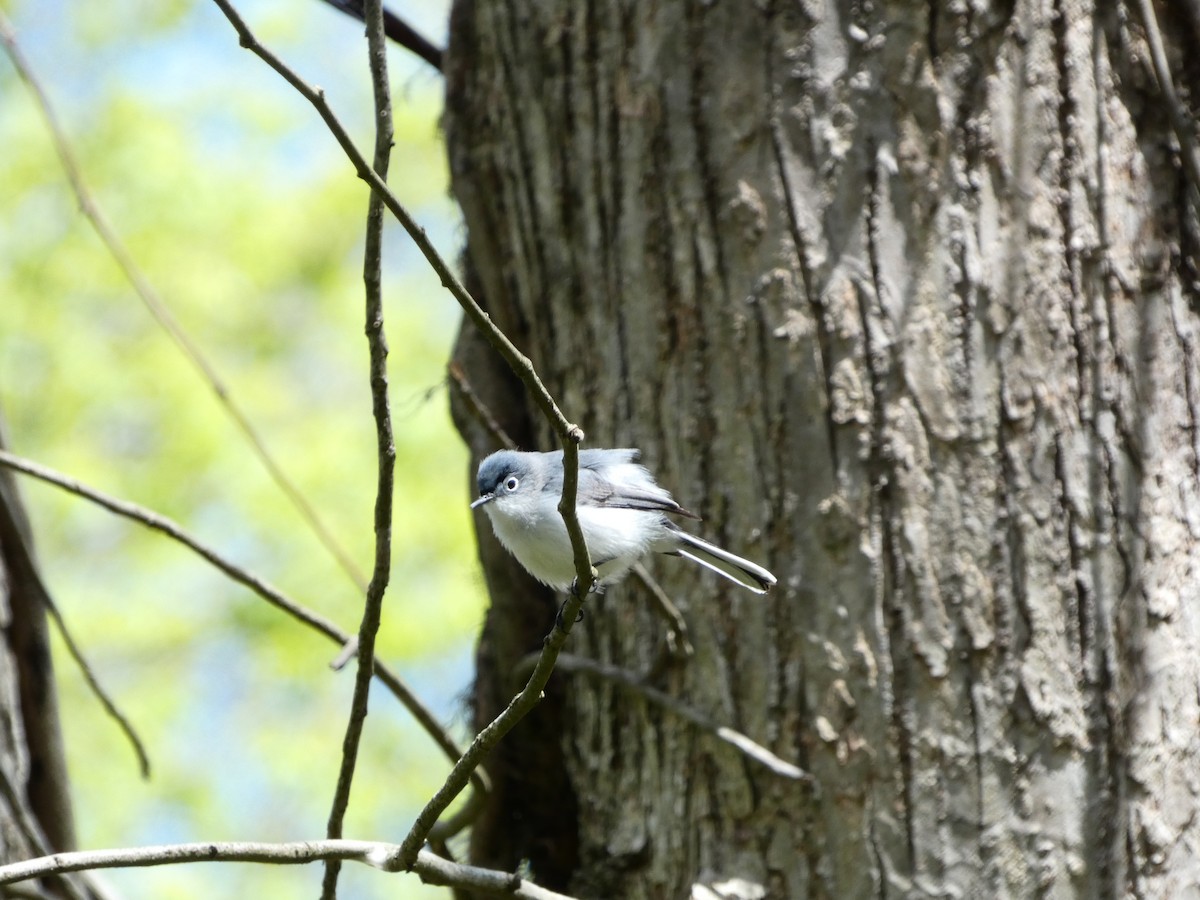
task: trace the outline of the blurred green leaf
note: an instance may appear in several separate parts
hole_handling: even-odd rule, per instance
[[[13,9],[27,50],[59,107],[94,195],[176,317],[208,355],[277,458],[366,573],[371,571],[376,460],[363,323],[361,260],[366,191],[314,114],[279,90],[276,76],[243,51],[215,11],[184,4],[72,7],[66,27],[45,29],[52,12],[31,3]],[[81,838],[85,847],[213,838],[282,840],[322,836],[337,769],[353,674],[327,669],[337,650],[165,539],[50,488],[25,482],[46,579],[94,667],[145,736],[156,770],[150,784],[139,782],[131,754],[57,646],[56,657]],[[144,308],[77,209],[34,105],[8,69],[0,64],[0,220],[16,225],[0,231],[0,400],[16,451],[170,516],[208,543],[351,631],[357,630],[362,598],[272,483],[207,387]],[[378,650],[451,720],[470,680],[471,646],[484,609],[468,512],[466,451],[450,426],[442,378],[458,310],[395,228],[389,228],[385,283],[397,464],[393,570]],[[397,840],[449,765],[394,700],[376,688],[348,824],[352,836]],[[309,6],[246,5],[246,16],[263,10],[263,38],[278,38],[296,63],[348,106],[348,126],[370,123],[362,26]],[[437,121],[441,86],[408,70],[397,81],[394,188],[435,235],[456,233]],[[193,898],[220,895],[289,897],[316,889],[319,871],[242,866],[173,868],[109,876],[132,896]],[[446,896],[414,881],[348,868],[346,896]]]

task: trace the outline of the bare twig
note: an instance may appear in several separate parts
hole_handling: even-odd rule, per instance
[[[1193,188],[1193,197],[1200,201],[1200,153],[1197,149],[1193,121],[1187,114],[1175,88],[1157,19],[1151,0],[1136,0],[1149,45],[1152,66],[1161,92],[1165,101],[1171,122],[1180,144],[1180,154]]]
[[[397,872],[402,869],[398,845],[381,842],[353,840],[325,840],[282,843],[252,842],[208,842],[100,850],[65,852],[0,866],[0,884],[6,885],[26,880],[71,872],[109,868],[131,868],[203,862],[245,862],[284,865],[305,864],[322,860],[335,859],[359,862],[387,872]],[[425,849],[408,868],[429,884],[461,887],[532,900],[573,900],[569,896],[548,890],[513,874],[450,862]]]
[[[652,606],[668,624],[669,631],[668,642],[669,653],[677,657],[690,657],[695,654],[687,624],[678,608],[641,562],[633,566],[632,573],[649,592],[653,602]]]
[[[383,13],[384,31],[387,37],[423,60],[436,70],[441,72],[443,51],[420,34],[402,18],[384,8]],[[365,22],[364,7],[362,0],[324,0],[330,5],[352,17]]]
[[[0,451],[0,464],[48,483],[53,484],[105,508],[114,513],[156,530],[189,548],[213,565],[233,580],[248,588],[273,605],[326,635],[341,635],[340,630],[328,620],[298,604],[270,585],[228,560],[189,534],[173,521],[148,509],[103,493],[50,469],[6,451]]]
[[[469,890],[479,890],[533,900],[575,900],[571,897],[539,886],[518,875],[456,863],[442,858],[427,850],[422,849],[412,870],[426,883]]]
[[[82,652],[43,580],[33,549],[29,530],[16,520],[13,505],[0,500],[0,541],[9,536],[11,545],[8,549],[11,563],[24,569],[24,576],[35,602],[41,605],[57,627],[69,654],[79,668],[88,686],[105,711],[116,723],[131,745],[137,758],[142,778],[148,778],[150,771],[150,763],[143,744],[132,723],[103,686]],[[4,483],[0,483],[0,494],[5,493],[6,478]],[[5,442],[0,434],[0,451],[4,450]]]
[[[453,837],[473,824],[483,810],[488,795],[478,790],[473,790],[461,807],[452,814],[444,818],[439,818],[429,832],[427,839],[431,844],[443,844]]]
[[[378,176],[355,145],[327,102],[321,89],[310,85],[267,48],[259,42],[239,14],[227,0],[213,0],[237,31],[242,46],[255,54],[289,83],[312,104],[353,165],[358,176],[374,190],[410,236],[446,288],[450,291],[466,314],[522,381],[564,444],[577,444],[584,439],[584,431],[567,420],[541,381],[528,358],[518,350],[477,303],[438,252],[426,234]]]
[[[517,449],[517,445],[498,422],[490,410],[473,389],[462,368],[456,361],[451,361],[447,367],[448,380],[470,411],[500,446],[507,449]]]
[[[48,97],[20,48],[10,21],[0,11],[0,40],[22,80],[26,82],[46,123],[58,156],[80,209],[154,319],[175,343],[215,395],[218,401],[249,443],[271,478],[284,493],[322,544],[356,586],[365,591],[366,581],[359,569],[320,518],[316,511],[270,453],[264,441],[213,366],[179,323],[140,268],[88,189],[65,132],[58,121]]]
[[[463,790],[472,772],[495,746],[539,701],[557,660],[583,605],[583,592],[576,591],[568,596],[554,627],[544,640],[543,649],[525,686],[496,718],[479,732],[466,752],[455,765],[446,781],[420,813],[401,845],[400,860],[403,869],[412,866],[433,825],[457,795]]]
[[[497,718],[479,733],[466,753],[458,760],[444,784],[421,812],[401,847],[405,867],[413,865],[419,848],[438,817],[461,791],[491,748],[537,703],[557,656],[596,577],[575,510],[578,475],[578,444],[585,438],[582,429],[568,421],[554,401],[530,362],[491,320],[458,279],[421,228],[366,161],[324,98],[323,91],[310,85],[258,40],[228,0],[213,0],[237,31],[241,45],[257,55],[308,100],[314,107],[352,163],[359,177],[365,181],[396,217],[469,318],[523,382],[561,440],[564,452],[564,487],[559,509],[571,541],[577,572],[576,589],[560,611],[559,621],[546,639],[543,653],[526,687]]]
[[[146,749],[132,723],[116,704],[101,683],[73,637],[60,611],[46,590],[42,594],[43,603],[58,629],[68,653],[79,668],[87,684],[105,711],[115,722],[132,746],[138,761],[139,771],[143,779],[149,779],[151,772],[151,765]]]
[[[557,508],[564,521],[573,551],[577,574],[572,593],[584,598],[591,590],[597,580],[597,572],[591,564],[588,548],[576,512],[578,489],[578,447],[576,443],[564,439],[563,445],[564,455],[563,463],[564,475],[562,494]]]
[[[667,710],[731,745],[748,757],[766,767],[776,774],[790,779],[810,780],[811,776],[802,769],[784,760],[740,732],[726,726],[719,725],[694,709],[666,693],[643,683],[632,672],[587,658],[565,653],[558,657],[558,667],[562,670],[592,675],[620,686],[646,700]],[[523,660],[518,670],[534,663],[536,657],[532,655]]]
[[[297,619],[340,645],[344,645],[349,638],[348,634],[320,615],[305,608],[262,580],[226,559],[222,555],[189,534],[180,526],[167,518],[135,504],[112,497],[41,465],[0,449],[0,464],[68,491],[114,513],[160,532],[196,553],[234,581],[248,588],[272,605]],[[462,752],[433,716],[397,675],[375,660],[375,675],[414,717],[451,759],[458,759]],[[486,776],[478,772],[479,777],[473,783],[477,790],[489,790]]]
[[[369,351],[369,377],[377,440],[378,475],[374,519],[375,547],[374,571],[367,594],[357,642],[357,669],[335,794],[327,824],[327,839],[341,838],[369,702],[376,637],[381,621],[383,600],[390,577],[395,451],[389,405],[387,370],[388,347],[384,327],[381,269],[384,209],[380,196],[372,191],[368,199],[364,260],[365,328]],[[393,140],[392,111],[387,69],[382,0],[367,0],[363,8],[375,108],[375,142],[373,167],[379,178],[386,180]],[[322,889],[323,900],[335,900],[341,861],[333,859],[326,861]]]

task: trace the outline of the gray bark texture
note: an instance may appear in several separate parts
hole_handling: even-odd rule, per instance
[[[38,856],[47,851],[75,849],[74,828],[48,634],[47,604],[51,602],[38,570],[29,524],[13,473],[3,469],[0,476],[0,692],[0,861],[11,862]],[[61,883],[51,882],[43,886],[34,883],[24,886],[30,895],[64,896]],[[4,423],[0,420],[0,449],[6,446]],[[92,896],[79,885],[71,896]]]
[[[589,446],[638,446],[663,485],[704,518],[697,532],[774,570],[781,583],[761,599],[675,559],[657,560],[652,570],[689,620],[694,657],[663,665],[663,625],[633,581],[590,599],[569,649],[623,669],[812,772],[811,784],[781,778],[670,712],[593,675],[557,673],[543,706],[506,741],[492,764],[498,798],[473,833],[472,861],[510,867],[527,858],[538,881],[584,897],[1175,897],[1200,895],[1200,314],[1195,181],[1181,161],[1197,152],[1190,110],[1173,110],[1154,72],[1143,4],[1029,0],[953,2],[670,2],[458,0],[451,20],[445,124],[455,193],[465,212],[471,285],[495,320],[527,354]],[[516,687],[516,661],[541,645],[557,603],[503,554],[480,515],[479,542],[494,602],[480,642],[476,716],[489,719]],[[485,404],[525,449],[552,449],[552,434],[495,354],[465,330],[454,357]],[[1179,104],[1200,88],[1197,25],[1178,4],[1156,7]],[[460,428],[478,456],[496,445],[461,403]]]

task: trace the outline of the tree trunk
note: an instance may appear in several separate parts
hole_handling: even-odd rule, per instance
[[[29,524],[11,471],[0,469],[0,627],[4,639],[0,644],[0,763],[4,790],[0,790],[0,861],[11,862],[41,855],[45,846],[54,851],[74,849],[75,837],[48,636],[47,615],[48,594],[38,572]],[[0,420],[0,448],[7,446],[3,424]],[[87,889],[81,886],[76,896],[86,895]]]
[[[589,601],[571,650],[648,676],[650,683],[811,771],[812,784],[783,780],[672,714],[600,679],[560,673],[539,718],[513,733],[496,762],[498,801],[474,834],[475,861],[510,866],[527,857],[539,881],[587,897],[706,897],[701,884],[742,896],[1171,896],[1200,883],[1200,738],[1200,461],[1196,194],[1154,72],[1139,5],[1016,2],[934,3],[512,3],[458,0],[451,22],[446,123],[454,189],[467,218],[469,262],[487,310],[526,353],[590,446],[638,446],[661,483],[704,518],[701,534],[774,570],[781,583],[762,599],[668,557],[652,569],[687,616],[696,653],[685,665],[657,666],[664,627],[633,582]],[[481,640],[477,715],[487,719],[512,690],[516,659],[538,646],[555,608],[503,555],[480,516],[480,540],[495,604]],[[552,433],[488,349],[464,332],[455,359],[525,449],[553,447]],[[1188,21],[1162,21],[1175,80],[1200,89]],[[460,413],[462,431],[477,454],[493,448],[480,424]]]

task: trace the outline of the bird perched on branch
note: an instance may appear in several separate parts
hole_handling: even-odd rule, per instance
[[[765,593],[777,580],[768,570],[682,530],[667,517],[700,518],[679,505],[637,460],[640,452],[635,449],[588,449],[579,451],[579,473],[576,512],[598,578],[595,589],[602,589],[624,577],[636,562],[653,553],[674,555],[696,562],[756,593]],[[484,459],[478,470],[478,497],[470,506],[484,509],[500,542],[539,581],[557,590],[571,590],[576,574],[572,547],[558,505],[563,489],[563,453],[501,450]]]

